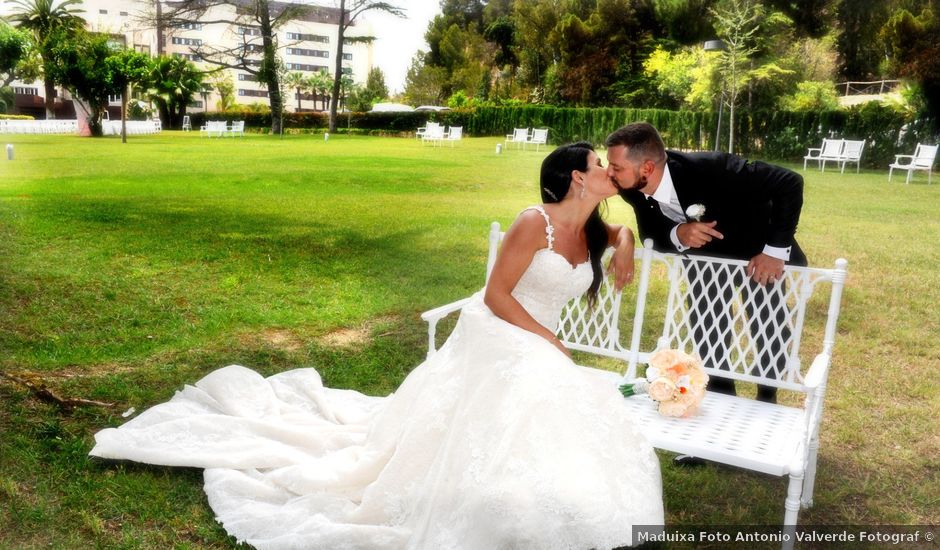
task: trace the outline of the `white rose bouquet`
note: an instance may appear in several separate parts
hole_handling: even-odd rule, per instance
[[[709,377],[702,369],[701,362],[698,358],[677,350],[665,349],[654,353],[649,360],[645,378],[641,378],[620,386],[621,393],[627,397],[634,395],[645,394],[659,403],[658,411],[664,416],[688,418],[696,413],[705,393],[705,389]]]

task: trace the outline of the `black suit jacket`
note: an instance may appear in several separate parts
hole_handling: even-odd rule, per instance
[[[738,156],[718,152],[688,153],[667,151],[667,162],[678,199],[684,212],[691,204],[702,204],[706,212],[700,221],[717,221],[716,230],[724,234],[724,240],[715,239],[701,248],[689,249],[688,253],[748,260],[763,251],[764,246],[792,247],[789,264],[806,265],[806,257],[794,238],[802,206],[803,179],[799,174],[787,169],[758,161],[750,162]],[[623,199],[633,206],[641,239],[652,238],[658,251],[676,252],[669,235],[675,223],[663,214],[657,202],[636,190],[620,192]]]

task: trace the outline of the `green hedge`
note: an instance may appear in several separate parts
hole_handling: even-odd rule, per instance
[[[0,114],[0,120],[34,120],[34,117],[29,115],[20,115],[4,114]]]
[[[467,136],[501,136],[512,133],[513,128],[549,128],[549,141],[554,144],[585,140],[601,145],[610,132],[630,122],[648,121],[658,128],[668,147],[686,150],[710,150],[714,148],[718,113],[648,109],[602,108],[561,108],[537,105],[503,107],[485,107],[438,112],[344,113],[339,115],[338,128],[376,135],[409,133],[431,120],[450,126],[462,126]],[[739,109],[736,122],[735,152],[745,157],[799,162],[810,147],[818,147],[825,136],[867,141],[863,155],[863,167],[885,167],[898,153],[911,154],[918,142],[936,144],[938,140],[934,124],[928,120],[908,121],[904,115],[874,101],[849,110],[814,112],[761,111],[749,112]],[[206,120],[245,120],[248,127],[270,128],[270,114],[247,111],[230,111],[222,113],[192,114],[194,128]],[[323,129],[329,125],[326,113],[285,113],[285,127],[289,129]],[[722,124],[722,146],[727,147],[728,120],[726,114]]]

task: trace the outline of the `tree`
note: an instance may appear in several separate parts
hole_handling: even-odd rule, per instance
[[[297,113],[301,112],[302,108],[302,99],[304,90],[308,85],[307,77],[302,72],[293,72],[288,74],[285,80],[286,84],[296,91],[297,97]]]
[[[151,16],[155,21],[169,28],[177,28],[187,23],[198,20],[204,23],[228,24],[237,30],[243,40],[234,46],[223,47],[216,43],[205,42],[190,48],[191,52],[205,62],[219,67],[237,69],[253,75],[267,87],[271,117],[271,133],[278,134],[282,131],[284,99],[282,95],[280,77],[282,64],[277,54],[278,47],[276,30],[290,21],[298,18],[312,10],[327,9],[309,5],[269,0],[181,0],[169,3],[162,13]]]
[[[15,71],[18,65],[27,55],[29,46],[27,37],[21,32],[11,27],[3,21],[0,21],[0,87],[7,87],[16,77]]]
[[[194,64],[184,58],[178,57],[161,56],[154,59],[151,70],[146,82],[150,99],[156,104],[163,125],[167,127],[180,127],[187,107],[200,92],[205,74],[196,68]]]
[[[363,93],[369,97],[373,103],[385,99],[389,97],[389,91],[385,81],[385,75],[379,67],[373,67],[369,72]]]
[[[329,116],[329,131],[334,132],[336,128],[336,111],[344,74],[342,70],[343,47],[346,40],[345,33],[349,26],[353,24],[358,16],[369,11],[383,11],[399,17],[404,17],[404,10],[387,2],[372,0],[340,0],[338,27],[337,47]],[[373,37],[363,37],[349,40],[353,41],[369,41]]]
[[[121,115],[122,131],[121,129],[122,143],[126,143],[126,135],[127,106],[131,93],[131,86],[145,83],[149,76],[151,68],[151,59],[148,55],[129,49],[125,48],[108,57],[105,61],[109,71],[112,85],[120,91],[122,99]]]
[[[83,0],[63,0],[56,6],[56,0],[10,0],[16,7],[10,18],[19,28],[27,30],[32,34],[43,65],[43,74],[46,116],[48,120],[55,118],[54,108],[55,88],[56,81],[50,74],[51,55],[51,51],[57,44],[50,39],[54,35],[64,38],[84,29],[84,21],[79,15],[85,11],[76,7]]]
[[[884,27],[881,34],[889,48],[893,65],[901,76],[918,80],[928,114],[933,117],[935,126],[940,126],[940,16],[929,7],[925,7],[917,17],[907,10],[901,9],[892,16]]]
[[[759,28],[759,23],[762,12],[759,6],[748,0],[725,0],[710,12],[715,17],[717,34],[724,42],[726,46],[720,57],[720,72],[725,86],[728,90],[729,120],[729,153],[734,153],[734,136],[735,108],[741,88],[744,83],[745,69],[747,62],[756,49],[752,44],[755,34]]]
[[[406,74],[405,87],[403,94],[405,100],[411,104],[420,105],[425,104],[436,105],[441,103],[444,99],[443,90],[447,76],[443,68],[427,64],[425,60],[428,54],[420,50],[414,56]]]
[[[836,13],[839,31],[837,44],[840,56],[840,74],[848,81],[867,81],[880,76],[880,65],[885,53],[881,41],[877,39],[878,32],[887,20],[889,15],[885,0],[843,0],[839,3]]]
[[[106,35],[94,34],[83,32],[75,33],[65,29],[59,29],[47,37],[50,45],[48,61],[46,65],[47,76],[62,84],[76,98],[82,101],[87,109],[87,120],[92,136],[102,136],[102,114],[108,104],[109,96],[121,93],[120,88],[115,85],[108,58],[115,54],[115,49]]]
[[[216,110],[224,112],[232,108],[235,104],[235,86],[230,75],[222,71],[218,71],[214,76],[211,83],[213,87],[219,95],[219,99],[216,105]]]

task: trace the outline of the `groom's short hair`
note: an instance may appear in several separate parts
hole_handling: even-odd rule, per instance
[[[625,146],[629,157],[633,160],[639,162],[649,159],[658,164],[665,161],[665,145],[657,129],[647,122],[635,122],[622,127],[610,134],[605,141],[606,147]]]

